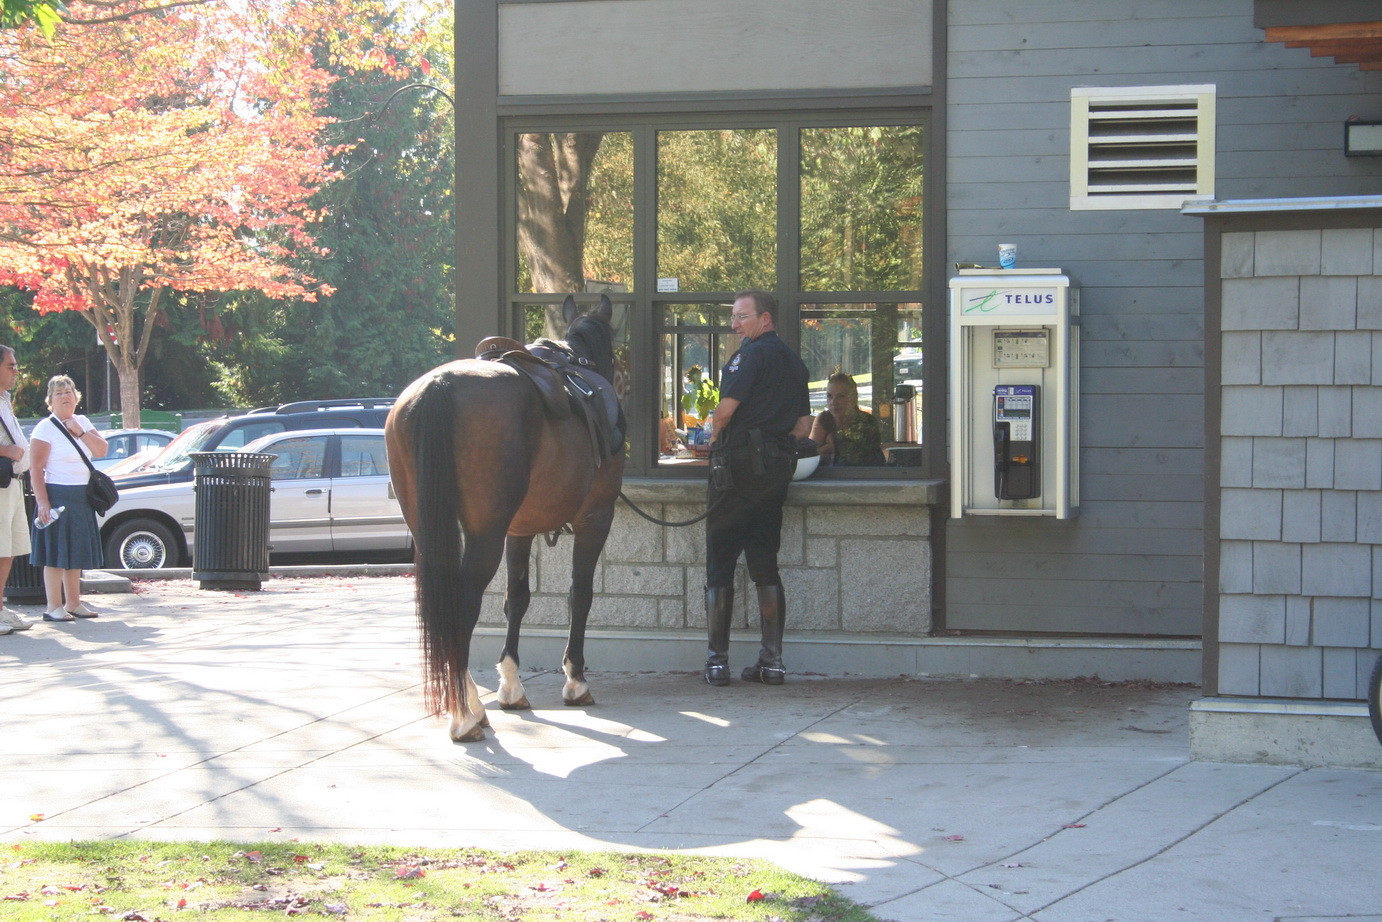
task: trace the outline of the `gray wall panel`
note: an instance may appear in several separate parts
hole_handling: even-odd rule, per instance
[[[1103,394],[1123,394],[1133,392],[1178,393],[1200,394],[1203,389],[1203,379],[1200,369],[1132,368],[1118,367],[1091,368],[1087,365],[1082,369],[1081,390],[1084,395]]]
[[[947,526],[945,627],[960,630],[1067,631],[1194,633],[1200,631],[1203,504],[1203,222],[1171,210],[1072,211],[1069,206],[1069,104],[1071,87],[1209,84],[1216,86],[1216,198],[1365,194],[1380,188],[1382,163],[1342,157],[1342,121],[1351,114],[1382,115],[1382,77],[1268,43],[1252,24],[1253,0],[1119,2],[956,0],[949,3],[947,261],[993,262],[998,241],[1017,243],[1020,266],[1062,267],[1081,288],[1081,515],[1072,522],[950,520]],[[1165,554],[1163,567],[1139,567],[1118,558]]]
[[[1203,452],[1193,448],[1171,448],[1161,447],[1153,449],[1127,448],[1107,448],[1085,447],[1081,453],[1081,470],[1086,476],[1109,475],[1146,475],[1203,477]]]
[[[1065,552],[1095,555],[1155,555],[1183,557],[1198,550],[1201,545],[1201,533],[1198,528],[1188,529],[1163,528],[1155,530],[1109,527],[1099,528],[1084,527],[1068,532],[1067,541],[1061,547]],[[965,571],[970,555],[985,553],[990,548],[983,540],[972,534],[960,538],[949,550],[958,556],[959,574],[974,575],[972,571]],[[991,570],[985,575],[994,575]]]
[[[504,95],[722,92],[930,86],[931,4],[928,0],[856,0],[848,5],[829,0],[588,0],[584,2],[503,4],[499,12],[499,91]]]

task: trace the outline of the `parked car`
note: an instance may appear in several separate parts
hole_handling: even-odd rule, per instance
[[[124,429],[102,430],[100,434],[107,440],[108,450],[104,458],[93,460],[96,469],[107,470],[117,463],[143,452],[164,447],[176,438],[176,433],[157,429],[134,428]]]
[[[393,402],[393,398],[303,401],[256,409],[239,416],[229,416],[197,423],[186,428],[156,458],[135,470],[126,472],[114,478],[121,490],[141,486],[192,481],[195,464],[190,456],[193,452],[241,450],[250,442],[263,436],[284,431],[352,427],[382,427]]]
[[[158,446],[144,449],[103,468],[104,472],[110,477],[115,478],[140,470],[160,454],[166,446]]]
[[[383,429],[354,427],[276,432],[245,444],[242,451],[276,454],[270,466],[271,483],[269,537],[271,553],[343,551],[356,552],[406,552],[412,543],[390,481]],[[101,529],[108,567],[127,569],[157,568],[190,565],[195,548],[195,484],[190,480],[138,486],[122,486],[120,498],[107,515]]]

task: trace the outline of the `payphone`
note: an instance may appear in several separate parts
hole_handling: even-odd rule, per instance
[[[952,518],[970,515],[1032,515],[1068,518],[1078,513],[1078,291],[1059,269],[1022,269],[1018,270],[962,270],[950,282],[950,430]]]
[[[993,434],[995,451],[994,462],[994,484],[995,498],[1003,500],[1031,499],[1040,496],[1038,422],[1039,406],[1039,385],[998,385],[994,390]]]

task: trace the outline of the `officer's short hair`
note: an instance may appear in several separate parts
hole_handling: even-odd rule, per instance
[[[748,299],[752,300],[756,314],[771,313],[775,318],[778,311],[778,304],[774,295],[766,291],[758,289],[749,289],[738,292],[734,295],[733,302],[742,299]]]

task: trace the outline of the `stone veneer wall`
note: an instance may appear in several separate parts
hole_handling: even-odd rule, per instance
[[[1382,638],[1382,227],[1344,227],[1336,229],[1224,231],[1221,252],[1222,308],[1221,433],[1217,687],[1218,695],[1313,699],[1361,699]]]
[[[785,510],[780,565],[788,600],[789,630],[796,636],[836,632],[926,637],[932,628],[931,504],[938,500],[935,482],[878,482],[810,481],[792,485]],[[595,577],[591,628],[704,633],[704,525],[674,528],[655,525],[636,515],[621,502]],[[567,601],[572,540],[566,535],[551,549],[540,539],[535,543],[530,581],[534,591],[525,625],[562,626],[568,624]],[[690,520],[704,510],[704,481],[666,480],[626,481],[625,494],[648,513],[668,521]],[[757,628],[757,608],[746,604],[747,576],[741,559],[738,575],[735,627]],[[486,593],[481,625],[502,624],[503,566]]]

